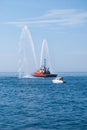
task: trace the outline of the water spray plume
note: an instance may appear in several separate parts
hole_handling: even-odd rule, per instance
[[[45,58],[47,60],[47,64],[46,62],[47,66],[49,66],[51,71],[51,63],[49,50],[48,45],[46,40],[44,39],[42,43],[41,51],[40,62],[40,68],[42,64],[43,65],[44,60]]]
[[[19,77],[29,77],[27,76],[31,77],[31,75],[37,68],[37,61],[35,49],[33,41],[31,34],[31,33],[28,28],[27,26],[24,26],[21,33],[19,44]]]

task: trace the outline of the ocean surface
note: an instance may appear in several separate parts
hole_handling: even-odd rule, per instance
[[[66,83],[62,84],[53,84],[52,82],[52,78],[45,78],[47,79],[41,78],[26,78],[22,79],[18,78],[17,74],[15,73],[0,73],[0,130],[87,130],[87,73],[60,73],[59,76],[63,76],[66,81]]]

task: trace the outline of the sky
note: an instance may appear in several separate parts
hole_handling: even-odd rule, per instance
[[[30,0],[0,0],[0,72],[16,72],[18,71],[19,51],[19,45],[18,45],[20,38],[20,36],[24,26],[27,26],[28,28],[31,33],[34,44],[37,57],[39,63],[40,52],[41,46],[44,39],[47,41],[50,54],[51,61],[51,65],[52,65],[54,71],[59,72],[87,72],[87,0],[34,0],[36,1]]]

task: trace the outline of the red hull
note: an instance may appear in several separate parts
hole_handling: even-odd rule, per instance
[[[56,77],[58,75],[56,74],[46,74],[38,71],[34,73],[33,76],[36,77]]]

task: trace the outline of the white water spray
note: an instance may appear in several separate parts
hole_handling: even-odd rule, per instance
[[[26,78],[31,77],[31,75],[37,68],[37,62],[35,50],[33,40],[30,32],[27,26],[24,26],[24,27],[21,33],[19,45],[19,77],[21,78],[26,77],[28,77]]]
[[[46,64],[50,69],[52,72],[51,65],[50,57],[48,45],[46,40],[43,40],[41,50],[40,65],[40,68],[44,63],[44,59],[46,59]]]

